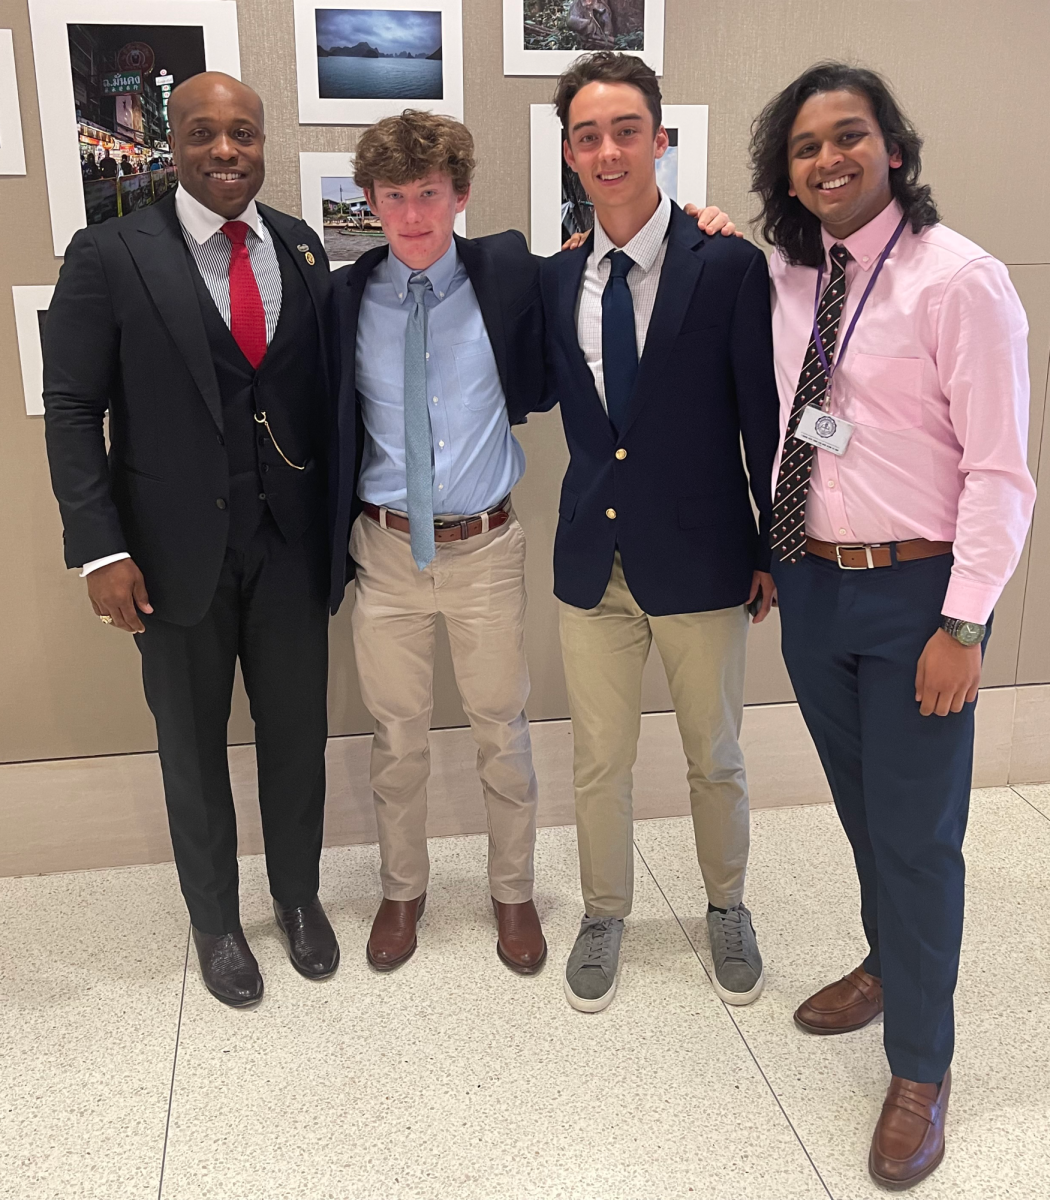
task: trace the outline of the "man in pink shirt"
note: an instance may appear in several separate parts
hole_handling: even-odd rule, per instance
[[[873,1139],[868,1168],[879,1183],[901,1189],[924,1179],[942,1160],[954,1037],[953,994],[957,978],[964,903],[963,843],[971,781],[974,710],[993,607],[1019,559],[1036,493],[1025,459],[1029,395],[1025,315],[1003,264],[940,222],[929,188],[919,183],[921,141],[878,75],[834,63],[814,66],[769,103],[756,123],[753,145],[754,189],[763,201],[762,232],[777,249],[772,258],[774,340],[783,444],[774,469],[773,570],[781,609],[783,651],[804,718],[816,745],[856,861],[869,955],[850,975],[817,991],[795,1012],[796,1023],[816,1034],[846,1033],[866,1025],[884,1009],[886,1050],[893,1077]]]

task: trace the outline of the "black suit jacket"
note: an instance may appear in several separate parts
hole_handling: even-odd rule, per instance
[[[575,314],[582,278],[593,241],[544,261],[541,274],[548,366],[548,407],[559,402],[571,458],[561,493],[555,549],[555,591],[560,599],[581,609],[597,606],[609,581],[615,551],[619,549],[628,586],[640,606],[652,616],[720,609],[746,602],[754,569],[768,570],[772,467],[779,438],[779,407],[773,365],[768,269],[761,251],[744,240],[702,235],[695,222],[673,205],[665,260],[636,382],[622,430],[617,436],[605,413],[577,337]],[[760,516],[757,531],[748,488]]]
[[[454,237],[457,250],[478,301],[496,361],[511,424],[520,424],[543,403],[543,324],[538,282],[540,259],[530,253],[524,235],[514,230],[477,239]],[[335,359],[333,371],[337,389],[335,438],[337,442],[329,477],[332,539],[331,611],[336,613],[355,568],[348,551],[350,527],[359,510],[356,489],[364,437],[356,386],[356,349],[360,307],[367,279],[389,252],[387,245],[368,251],[357,262],[337,273],[332,295]]]
[[[202,619],[212,600],[227,545],[229,477],[223,434],[222,401],[192,273],[196,269],[186,247],[172,193],[147,209],[77,232],[68,248],[46,321],[44,345],[44,394],[46,437],[52,480],[63,520],[66,564],[71,567],[127,550],[142,568],[152,604],[159,618],[189,626]],[[259,204],[268,227],[284,243],[305,279],[320,327],[322,392],[315,402],[327,409],[327,355],[325,330],[331,277],[324,250],[315,233],[302,221]],[[304,421],[322,431],[313,450],[323,459],[326,418],[291,411],[281,414],[283,428],[295,428]],[[308,244],[316,261],[312,267],[295,247]],[[103,417],[109,410],[109,452],[103,434]]]

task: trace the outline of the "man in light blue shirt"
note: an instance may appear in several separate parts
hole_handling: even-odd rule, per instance
[[[453,238],[454,219],[468,203],[474,146],[466,127],[447,117],[408,111],[366,130],[355,149],[355,174],[389,240],[340,274],[333,290],[341,357],[334,495],[332,611],[338,607],[349,575],[356,575],[353,637],[362,698],[376,722],[371,767],[380,848],[383,898],[366,948],[375,970],[394,970],[416,951],[416,923],[424,909],[429,873],[426,827],[435,637],[438,612],[445,618],[460,696],[479,750],[478,765],[488,817],[490,891],[498,925],[497,955],[511,970],[528,975],[540,969],[548,953],[532,897],[537,791],[525,705],[530,687],[524,649],[524,535],[510,505],[510,492],[524,472],[524,455],[510,428],[542,403],[543,365],[537,264],[520,232],[479,239]]]

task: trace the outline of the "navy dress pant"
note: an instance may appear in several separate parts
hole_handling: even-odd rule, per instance
[[[860,883],[862,924],[870,949],[863,968],[884,982],[884,1044],[893,1074],[918,1082],[940,1082],[951,1061],[954,1045],[953,995],[957,980],[964,907],[964,862],[962,853],[971,784],[975,704],[967,704],[959,714],[921,716],[914,689],[917,662],[929,638],[936,632],[953,559],[947,555],[879,569],[851,571],[809,555],[797,564],[774,563],[781,618],[783,652],[801,710],[825,770],[837,810],[852,847]]]

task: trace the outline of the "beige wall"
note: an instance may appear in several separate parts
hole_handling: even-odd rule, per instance
[[[1050,463],[1050,422],[1043,421],[1050,357],[1050,151],[1044,118],[1050,107],[1050,5],[1029,0],[774,0],[710,6],[691,0],[668,0],[664,88],[666,102],[710,104],[709,197],[739,218],[751,215],[745,152],[750,120],[771,93],[820,56],[846,57],[887,72],[927,140],[926,171],[948,223],[1008,263],[1031,320],[1032,418],[1030,464]],[[60,262],[52,254],[26,0],[0,0],[0,26],[14,29],[28,176],[0,179],[0,614],[0,762],[152,750],[154,740],[131,640],[99,625],[85,602],[83,583],[62,568],[59,520],[48,482],[41,419],[24,416],[10,285],[54,283]],[[467,225],[472,235],[528,225],[528,105],[549,99],[553,80],[502,77],[501,0],[464,0],[465,116],[478,141],[479,173]],[[290,212],[299,212],[298,152],[352,148],[357,130],[337,127],[298,127],[291,0],[239,0],[242,72],[267,105],[269,180],[262,198]],[[535,720],[562,717],[566,710],[557,643],[550,560],[558,485],[566,456],[557,414],[530,420],[522,435],[530,466],[515,501],[530,540],[528,637],[533,686],[530,714]],[[999,608],[985,676],[992,685],[1050,682],[1050,638],[1043,627],[1050,579],[1050,498],[1042,495],[1027,553]],[[357,690],[345,608],[333,624],[331,709],[333,733],[362,732],[370,727]],[[790,692],[772,621],[753,633],[746,696],[751,704],[788,699]],[[446,650],[438,669],[436,725],[463,724]],[[645,698],[650,710],[670,707],[660,671],[651,663]],[[231,740],[250,740],[251,728],[240,696],[231,725]]]

